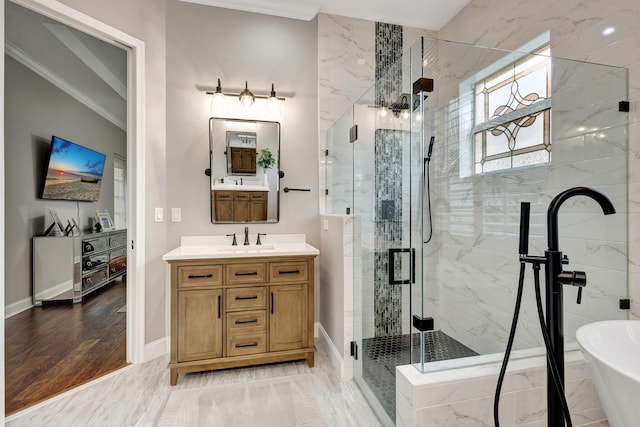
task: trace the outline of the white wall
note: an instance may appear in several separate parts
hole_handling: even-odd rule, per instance
[[[91,228],[96,211],[107,211],[113,213],[113,167],[114,153],[126,157],[126,135],[123,131],[11,58],[5,58],[5,77],[6,97],[5,155],[8,161],[5,167],[7,172],[5,223],[7,233],[5,242],[7,269],[5,275],[5,301],[8,306],[22,302],[21,308],[29,308],[31,300],[31,237],[42,234],[52,221],[48,213],[49,208],[55,210],[65,225],[69,218],[75,218],[81,228],[86,229]],[[43,200],[39,198],[46,170],[52,134],[106,154],[106,160],[99,200],[95,202],[78,202]]]

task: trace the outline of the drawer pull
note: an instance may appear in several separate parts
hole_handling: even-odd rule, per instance
[[[237,296],[236,295],[235,300],[249,300],[258,299],[258,296],[256,295],[252,295],[254,296]]]
[[[252,272],[236,272],[235,275],[238,276],[253,276],[258,275],[258,272],[256,271]]]
[[[214,276],[211,274],[207,274],[205,275],[188,275],[188,279],[198,279],[211,278]]]
[[[236,325],[243,324],[248,324],[257,323],[258,321],[258,319],[256,318],[248,320],[236,320],[235,323]]]
[[[238,348],[253,347],[257,347],[258,343],[256,342],[251,342],[253,343],[241,344],[236,344],[235,347]]]
[[[221,317],[221,295],[218,295],[217,303],[218,315],[218,319],[222,318]]]
[[[284,271],[279,270],[278,273],[279,274],[299,274],[301,270],[297,269],[296,270]]]

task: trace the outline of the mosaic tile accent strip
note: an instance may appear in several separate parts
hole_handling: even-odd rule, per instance
[[[375,247],[374,260],[374,296],[375,336],[398,335],[402,333],[402,285],[389,285],[389,268],[394,268],[395,276],[399,278],[401,269],[400,260],[396,259],[396,265],[389,266],[388,248],[402,248],[402,152],[403,140],[406,136],[406,132],[398,130],[378,129],[375,132],[375,187],[376,191],[375,202],[375,216],[374,243]]]
[[[374,242],[375,251],[374,278],[374,336],[398,335],[402,333],[402,287],[389,285],[388,280],[389,276],[388,267],[397,270],[400,266],[389,266],[388,249],[401,247],[402,229],[402,131],[383,129],[375,129],[375,219]],[[375,100],[376,106],[389,105],[395,101],[401,93],[402,76],[403,26],[376,22],[375,27]]]
[[[401,93],[402,71],[403,39],[403,26],[376,22],[375,31],[376,31],[375,54],[375,59],[376,63],[375,68],[375,92],[376,106],[388,106],[396,100]]]

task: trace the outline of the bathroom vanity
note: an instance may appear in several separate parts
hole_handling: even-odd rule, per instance
[[[179,373],[194,372],[294,360],[306,359],[311,368],[314,364],[314,261],[319,251],[306,243],[304,235],[264,235],[262,245],[255,245],[257,238],[249,235],[251,245],[230,246],[231,240],[225,236],[183,237],[180,246],[162,257],[170,264],[171,278],[170,303],[171,315],[170,383],[175,386]]]

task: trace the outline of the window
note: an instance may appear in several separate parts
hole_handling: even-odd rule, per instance
[[[475,83],[475,117],[473,130],[474,170],[476,174],[550,162],[551,152],[550,127],[551,95],[550,66],[551,68],[550,49],[548,45],[506,66]]]
[[[122,229],[127,228],[126,197],[126,160],[118,155],[114,155],[114,225],[115,229]]]

